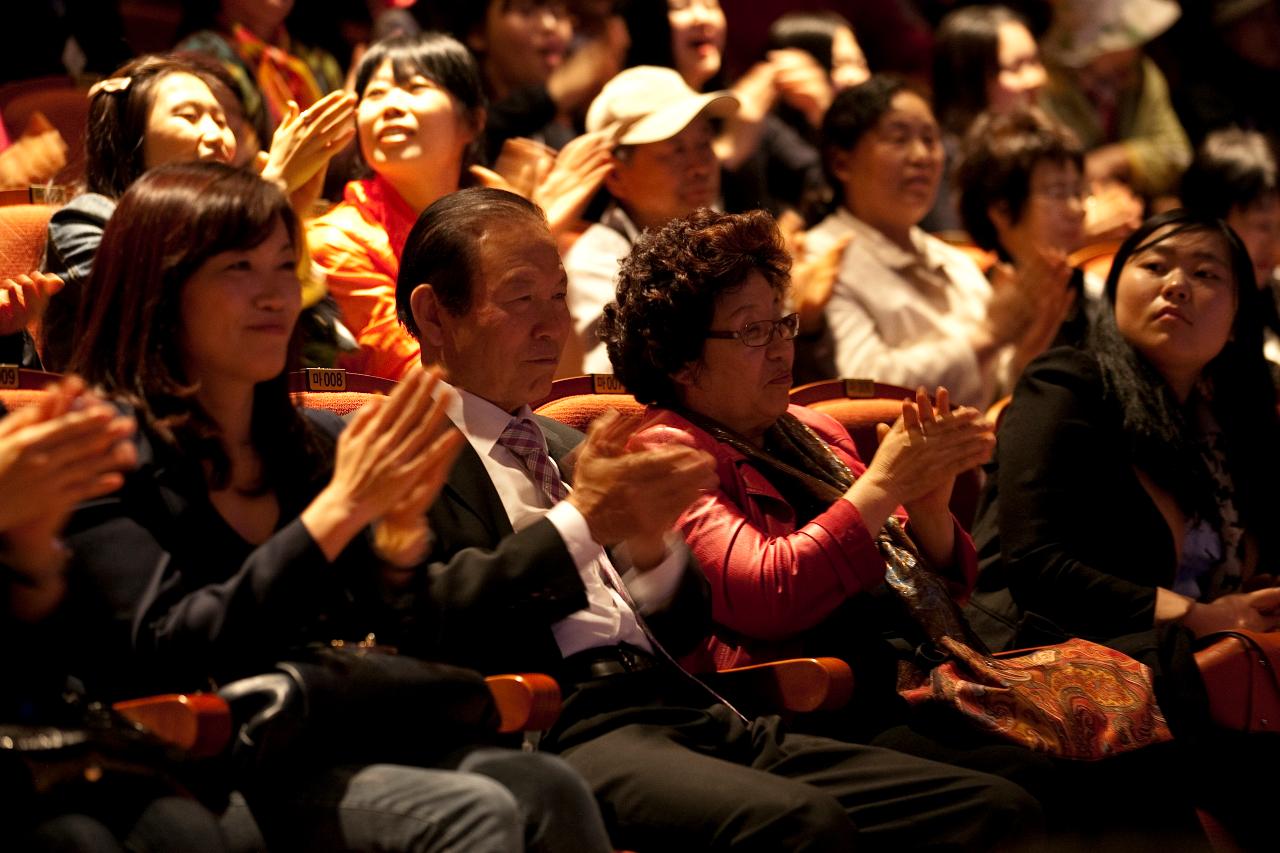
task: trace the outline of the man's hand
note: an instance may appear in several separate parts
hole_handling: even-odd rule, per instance
[[[576,462],[574,490],[568,499],[583,515],[594,539],[603,546],[611,546],[636,537],[650,542],[670,529],[682,512],[704,491],[715,488],[717,481],[712,458],[706,453],[684,446],[670,445],[652,449],[627,450],[627,440],[638,424],[637,419],[627,419],[615,412],[608,412],[592,424]]]

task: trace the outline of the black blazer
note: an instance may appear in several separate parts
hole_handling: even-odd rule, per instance
[[[1177,569],[1175,545],[1169,526],[1139,481],[1129,460],[1119,407],[1103,396],[1102,375],[1095,359],[1084,351],[1063,347],[1048,351],[1026,368],[1000,426],[995,457],[987,467],[987,481],[973,533],[980,560],[980,575],[971,606],[973,620],[988,642],[997,648],[1037,641],[1035,636],[1014,637],[1011,629],[984,618],[994,611],[1013,623],[1029,612],[1043,616],[1071,635],[1101,641],[1153,628],[1156,586],[1172,586]]]
[[[230,528],[210,503],[202,472],[140,428],[138,438],[139,465],[119,492],[81,505],[71,519],[65,536],[73,552],[71,594],[63,609],[72,613],[95,612],[99,617],[78,628],[79,672],[93,675],[108,696],[206,688],[211,677],[219,683],[269,670],[292,649],[311,643],[360,638],[373,631],[383,643],[395,643],[396,615],[382,603],[373,556],[363,535],[330,564],[297,517],[324,483],[291,483],[279,494],[281,527],[264,544],[254,547]],[[329,413],[308,413],[315,427],[334,437],[342,423]]]
[[[543,519],[515,533],[481,459],[466,443],[442,493],[428,515],[436,539],[423,591],[432,611],[421,635],[431,637],[433,648],[419,653],[490,673],[516,671],[556,672],[562,659],[550,625],[587,606],[586,593],[570,555],[554,525]],[[690,556],[679,591],[667,606],[646,620],[669,652],[677,656],[691,649],[706,633],[710,613],[708,592],[703,575]],[[534,416],[558,465],[583,438],[583,434],[549,419]],[[571,481],[571,472],[561,465],[562,474]]]

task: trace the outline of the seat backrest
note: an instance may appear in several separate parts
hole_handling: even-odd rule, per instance
[[[878,448],[879,440],[876,429],[879,423],[890,425],[901,415],[903,399],[914,398],[914,392],[902,387],[865,380],[849,379],[812,383],[791,391],[791,401],[832,417],[848,431],[862,460],[869,463]],[[966,530],[973,524],[982,482],[982,469],[976,468],[964,472],[956,478],[950,505],[951,511]]]
[[[630,394],[581,394],[559,398],[543,404],[534,409],[536,413],[550,418],[580,431],[585,432],[592,422],[609,410],[617,410],[625,415],[641,415],[645,410],[645,405],[638,403]]]
[[[397,383],[393,380],[371,375],[352,373],[339,368],[308,368],[289,374],[289,387],[292,399],[305,408],[330,411],[340,416],[345,416],[359,409],[373,397],[388,394],[394,389]]]
[[[39,270],[47,239],[48,222],[56,208],[51,205],[35,204],[0,205],[0,278],[9,278]]]
[[[584,432],[592,421],[611,408],[626,414],[642,414],[645,407],[636,401],[612,374],[589,374],[580,376],[569,377],[553,382],[551,392],[544,398],[531,404],[531,408],[537,413]]]
[[[33,405],[44,399],[46,392],[44,388],[62,378],[60,374],[18,368],[13,365],[0,364],[0,403],[10,412]]]
[[[84,176],[85,162],[85,138],[87,130],[89,99],[86,90],[73,86],[68,86],[60,79],[45,88],[37,88],[17,94],[3,106],[3,119],[12,134],[21,134],[34,114],[41,113],[57,131],[66,144],[66,164],[54,179],[61,183],[74,183]]]
[[[1099,242],[1082,247],[1071,254],[1068,259],[1068,263],[1073,267],[1081,268],[1084,272],[1093,275],[1102,280],[1106,279],[1119,248],[1121,241],[1112,240]]]
[[[905,387],[877,382],[871,379],[854,378],[823,380],[792,388],[789,394],[791,403],[808,406],[819,401],[846,399],[864,400],[878,398],[892,399],[899,401],[909,398],[914,399],[914,391]]]
[[[598,395],[613,395],[628,396],[625,388],[617,378],[611,374],[584,374],[555,380],[547,396],[530,404],[531,408],[535,410],[552,401],[571,396]]]

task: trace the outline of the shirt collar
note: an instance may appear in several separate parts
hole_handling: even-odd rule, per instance
[[[944,258],[938,253],[934,244],[923,230],[913,225],[908,235],[915,251],[907,251],[892,241],[877,229],[854,216],[847,208],[842,206],[836,210],[836,218],[854,234],[854,242],[861,245],[880,264],[894,270],[904,270],[913,266],[919,266],[930,272],[941,272],[944,266]]]
[[[514,415],[469,391],[449,385],[445,380],[440,380],[436,388],[455,391],[446,404],[446,415],[465,434],[477,453],[483,456],[490,456],[501,435],[514,417],[532,420],[533,414],[529,406],[524,404]],[[536,430],[540,440],[545,444],[541,430]]]
[[[639,238],[640,231],[621,206],[615,202],[609,204],[599,221],[601,225],[611,228],[624,236],[632,245]]]

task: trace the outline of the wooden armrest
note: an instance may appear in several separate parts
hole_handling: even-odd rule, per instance
[[[561,695],[559,687],[552,677],[540,673],[490,675],[486,680],[500,714],[501,720],[499,728],[500,733],[512,733],[526,731],[540,731],[550,728],[557,719],[561,709]]]
[[[854,680],[852,670],[846,662],[836,657],[790,659],[724,670],[716,674],[714,681],[716,688],[744,699],[750,705],[772,711],[808,712],[819,710],[836,710],[846,705],[852,694]]]
[[[164,741],[184,749],[196,757],[207,757],[220,753],[231,738],[231,716],[229,706],[220,696],[211,693],[161,695],[119,702],[113,705],[114,710],[131,721],[144,727]]]

